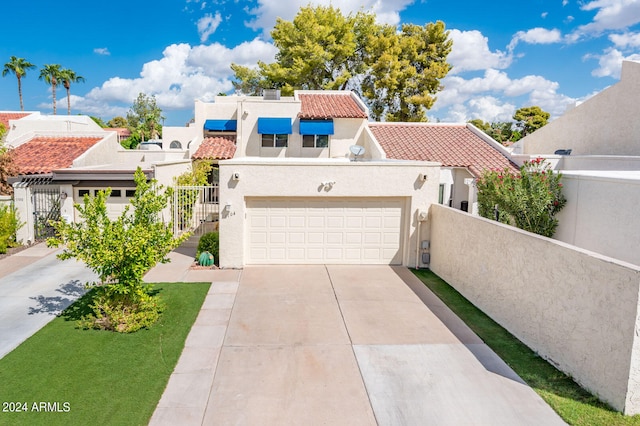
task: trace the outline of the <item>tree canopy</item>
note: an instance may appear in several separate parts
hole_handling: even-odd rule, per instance
[[[370,105],[373,118],[377,120],[385,119],[391,121],[426,121],[426,112],[436,99],[434,95],[442,88],[440,81],[452,67],[445,61],[452,46],[443,22],[430,23],[423,26],[408,24],[403,26],[399,32],[397,27],[375,23],[375,14],[361,11],[355,14],[343,15],[340,10],[331,6],[307,6],[302,8],[291,22],[279,18],[271,34],[274,44],[278,49],[274,63],[258,62],[257,69],[235,64],[231,66],[235,74],[234,86],[237,91],[250,95],[259,95],[263,88],[279,88],[284,95],[292,95],[296,89],[327,90],[346,89],[355,91]]]
[[[504,145],[509,145],[519,140],[527,134],[531,133],[547,124],[550,113],[543,111],[539,106],[531,106],[518,109],[513,116],[514,122],[495,122],[489,123],[479,119],[468,120],[469,122],[498,142]]]
[[[20,105],[21,111],[24,111],[22,92],[21,78],[26,76],[27,70],[36,68],[36,66],[23,58],[19,58],[15,56],[11,56],[9,62],[5,63],[2,73],[3,77],[10,73],[15,75],[17,79],[18,83],[18,88]]]
[[[40,70],[39,80],[44,80],[46,84],[50,85],[52,89],[53,113],[55,115],[57,114],[56,99],[56,90],[57,86],[62,80],[62,70],[60,64],[45,64]]]
[[[516,126],[520,129],[523,137],[530,133],[531,133],[546,125],[550,116],[550,113],[543,111],[539,106],[531,106],[529,107],[524,107],[517,110],[513,117],[516,122]]]
[[[139,93],[138,97],[134,100],[133,104],[130,108],[126,118],[128,126],[132,133],[132,137],[136,142],[140,142],[151,139],[155,139],[161,136],[162,127],[161,122],[164,118],[162,115],[162,111],[157,105],[155,95],[150,96],[144,93]]]

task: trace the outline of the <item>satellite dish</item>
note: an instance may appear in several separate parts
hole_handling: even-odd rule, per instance
[[[365,153],[365,149],[363,146],[357,145],[351,145],[349,149],[352,154],[354,155],[356,160],[357,160],[357,158]]]

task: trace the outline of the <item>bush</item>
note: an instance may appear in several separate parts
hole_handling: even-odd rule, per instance
[[[16,232],[23,224],[18,219],[17,213],[14,207],[6,205],[2,205],[0,208],[0,253],[6,253],[8,247],[13,247],[17,245],[16,238]]]
[[[198,244],[196,258],[199,258],[200,254],[205,251],[211,253],[214,257],[215,264],[219,266],[219,233],[216,231],[204,234],[200,239]]]
[[[516,175],[509,170],[499,171],[486,171],[476,183],[478,192],[479,215],[515,226],[524,230],[548,237],[553,237],[559,221],[554,216],[566,205],[566,199],[562,193],[561,174],[553,172],[541,157],[524,163]]]

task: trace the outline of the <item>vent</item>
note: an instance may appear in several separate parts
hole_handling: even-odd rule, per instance
[[[263,92],[263,99],[266,100],[280,100],[280,90],[278,89],[265,89]]]

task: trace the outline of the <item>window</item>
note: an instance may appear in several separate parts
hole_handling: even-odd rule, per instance
[[[127,198],[131,198],[135,196],[136,189],[127,189],[125,193],[125,194]]]
[[[439,187],[439,204],[444,204],[444,196],[445,186],[444,184],[440,184]]]
[[[112,189],[111,194],[110,192],[110,197],[121,197],[122,195],[122,191],[119,189]]]
[[[288,146],[288,134],[262,134],[262,147],[274,147],[279,148]]]
[[[303,142],[302,144],[303,148],[328,148],[329,136],[327,135],[303,135]]]
[[[84,197],[86,195],[90,195],[90,190],[86,189],[81,189],[79,190],[78,191],[78,196],[80,197]]]

